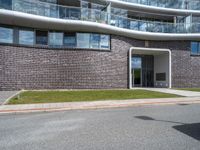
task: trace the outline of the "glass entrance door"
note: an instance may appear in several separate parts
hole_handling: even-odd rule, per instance
[[[142,83],[142,58],[140,57],[133,57],[132,60],[132,75],[133,81],[132,79],[133,83],[132,82],[133,86],[134,87],[141,87]]]
[[[133,57],[132,58],[132,86],[135,87],[153,87],[154,85],[154,56],[148,55],[137,55]]]
[[[154,57],[150,55],[144,55],[142,58],[142,86],[145,87],[153,87],[154,85],[154,74],[153,76],[154,72]]]

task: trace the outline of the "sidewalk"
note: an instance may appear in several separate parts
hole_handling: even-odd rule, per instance
[[[108,108],[127,107],[131,106],[150,105],[154,105],[173,104],[183,104],[200,103],[200,97],[181,97],[179,98],[172,98],[152,99],[144,99],[124,100],[118,100],[104,101],[84,102],[76,102],[56,103],[38,104],[34,104],[14,105],[1,105],[0,108],[0,114],[20,113],[37,112],[45,112],[58,111],[69,110],[88,109]]]
[[[166,88],[142,88],[140,89],[147,90],[156,92],[160,92],[165,93],[178,95],[186,97],[200,97],[200,92],[191,91],[183,90],[170,89]]]
[[[7,100],[8,100],[15,95],[16,95],[21,91],[0,91],[0,105],[4,104],[4,102],[5,104]]]

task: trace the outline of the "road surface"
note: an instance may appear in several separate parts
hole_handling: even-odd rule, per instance
[[[182,104],[184,105],[178,105],[146,106],[111,109],[85,110],[80,110],[60,112],[24,114],[12,115],[0,115],[0,150],[42,150],[46,149],[51,150],[200,150],[200,104],[192,104],[188,105]]]

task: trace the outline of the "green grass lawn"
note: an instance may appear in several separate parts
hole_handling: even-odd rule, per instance
[[[89,90],[85,91],[26,91],[21,93],[17,96],[11,99],[8,104],[23,104],[42,103],[47,103],[66,102],[71,102],[90,101],[109,100],[116,100],[133,99],[152,98],[164,98],[179,97],[179,96],[171,94],[167,94],[163,93],[149,91],[143,90]]]
[[[178,88],[178,90],[182,90],[191,91],[200,92],[200,88]]]

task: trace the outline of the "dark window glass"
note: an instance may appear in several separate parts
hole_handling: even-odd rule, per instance
[[[38,1],[44,2],[57,4],[57,0],[40,0]]]
[[[76,47],[76,33],[65,33],[64,38],[64,46],[69,47]]]
[[[10,9],[11,11],[12,7],[12,0],[0,0],[0,8],[6,9]]]
[[[156,73],[156,81],[166,81],[166,73]]]
[[[3,43],[13,43],[13,29],[11,28],[4,27],[0,27],[0,42]]]
[[[19,44],[30,45],[34,45],[34,38],[35,40],[34,35],[34,31],[26,30],[19,30]]]
[[[197,42],[191,42],[191,53],[194,54],[198,54],[199,50],[198,52],[199,47],[199,43]]]
[[[46,31],[36,31],[36,44],[41,45],[48,45],[48,32]]]

